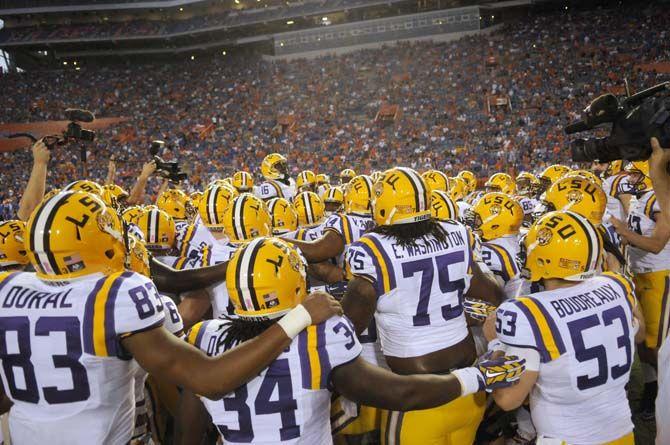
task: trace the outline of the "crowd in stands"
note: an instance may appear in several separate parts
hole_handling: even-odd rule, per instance
[[[370,7],[370,0],[317,0],[319,1],[303,2],[286,5],[275,5],[261,8],[227,11],[221,13],[195,16],[188,19],[171,21],[143,20],[128,21],[123,23],[111,22],[83,24],[24,26],[9,28],[0,31],[0,42],[37,42],[57,40],[68,40],[99,39],[171,35],[195,31],[206,31],[216,28],[230,28],[266,22],[270,20],[284,20],[288,18],[301,17],[333,11],[365,6]]]
[[[109,157],[117,158],[117,183],[129,188],[149,156],[148,147],[153,138],[167,141],[166,159],[178,159],[190,176],[188,188],[199,188],[212,177],[242,169],[255,170],[265,154],[276,151],[287,155],[294,170],[308,168],[332,175],[346,163],[367,171],[403,164],[421,170],[432,167],[454,172],[469,168],[482,177],[498,171],[538,170],[548,163],[569,163],[568,138],[562,130],[597,95],[610,91],[621,93],[625,77],[635,91],[668,80],[670,76],[636,69],[632,61],[647,63],[670,60],[670,41],[658,25],[670,21],[670,14],[631,9],[626,13],[596,12],[540,16],[515,23],[489,34],[476,35],[450,42],[415,42],[301,61],[271,61],[215,56],[182,63],[118,68],[88,68],[11,74],[0,77],[5,102],[0,110],[0,123],[63,120],[63,110],[68,107],[88,108],[99,117],[124,117],[129,120],[100,132],[95,143],[89,146],[88,176],[105,180]],[[6,195],[28,180],[31,158],[29,150],[1,154],[1,188]],[[78,149],[56,148],[47,180],[51,186],[62,186],[78,177]],[[374,118],[385,104],[398,105],[399,113],[394,123],[382,124]],[[510,106],[487,108],[487,97],[509,97]],[[282,128],[277,121],[290,123]]]

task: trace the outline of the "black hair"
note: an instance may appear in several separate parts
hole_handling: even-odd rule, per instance
[[[246,341],[254,338],[260,335],[277,322],[281,318],[271,319],[234,318],[227,316],[221,317],[228,322],[222,336],[222,342],[223,350],[228,350]]]
[[[407,247],[415,245],[418,239],[424,239],[429,236],[433,237],[441,243],[447,242],[447,234],[441,225],[433,219],[404,224],[378,226],[370,231],[393,238],[400,247]]]

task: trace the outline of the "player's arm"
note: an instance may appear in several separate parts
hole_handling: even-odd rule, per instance
[[[370,364],[359,356],[351,362],[333,369],[331,378],[336,390],[348,399],[361,404],[397,411],[406,411],[431,408],[445,404],[460,397],[486,389],[514,384],[523,371],[523,363],[507,357],[501,357],[495,362],[482,362],[476,367],[457,370],[448,375],[419,374],[406,376],[397,374]],[[501,366],[505,367],[505,377],[495,382],[486,380],[486,372]]]
[[[657,221],[651,236],[647,236],[641,235],[628,228],[626,223],[615,218],[610,220],[621,237],[628,243],[640,249],[656,254],[660,253],[665,247],[670,239],[670,224],[666,218],[658,218],[659,212],[654,214]]]
[[[106,185],[110,185],[115,183],[116,175],[116,164],[114,156],[112,155],[109,160],[108,163],[108,171],[107,176],[105,182]]]
[[[127,201],[128,205],[135,205],[142,204],[147,184],[150,177],[156,170],[156,164],[153,160],[149,162],[145,163],[139,176],[138,177],[137,181],[131,190]]]
[[[652,153],[649,160],[650,172],[650,176],[657,199],[662,212],[660,216],[670,223],[670,149],[661,147],[658,138],[651,138]]]
[[[150,260],[151,276],[156,287],[160,292],[169,293],[179,293],[202,289],[221,282],[225,280],[228,262],[224,262],[210,266],[201,268],[178,270],[171,267],[163,263],[152,257]]]
[[[10,409],[12,407],[13,403],[8,397],[5,392],[4,387],[4,386],[1,381],[0,384],[0,415],[7,413]]]
[[[369,325],[374,315],[376,308],[377,297],[376,292],[371,282],[361,277],[355,276],[348,283],[347,291],[342,301],[342,305],[345,315],[352,321],[357,335],[361,335]]]
[[[205,289],[191,292],[181,295],[182,299],[178,306],[178,310],[182,318],[185,330],[189,329],[196,323],[204,319],[211,306],[211,302],[209,294]]]
[[[468,298],[478,299],[497,305],[505,299],[504,289],[499,285],[495,279],[481,270],[476,262],[472,262],[472,277],[469,288],[465,296]]]
[[[317,324],[341,312],[341,308],[335,299],[324,293],[313,293],[275,325],[266,330],[263,334],[215,358],[210,358],[196,348],[177,338],[161,327],[135,333],[121,340],[123,347],[132,354],[143,369],[161,379],[168,380],[186,389],[211,399],[220,398],[255,377],[273,361],[288,346],[297,333],[312,323]]]
[[[42,201],[45,194],[46,184],[47,168],[50,157],[50,152],[43,140],[39,140],[31,147],[33,158],[33,164],[30,176],[24,192],[21,198],[17,212],[17,218],[23,221],[27,221],[33,211]]]
[[[319,239],[312,241],[302,241],[291,239],[284,240],[291,243],[300,249],[302,253],[309,263],[319,263],[338,256],[344,251],[345,246],[343,238],[337,232],[328,229]]]
[[[211,419],[202,402],[196,395],[189,391],[185,390],[181,392],[177,413],[175,417],[175,438],[174,443],[177,445],[184,445],[201,444],[205,439],[209,428],[211,424]]]
[[[308,275],[316,278],[328,284],[331,284],[345,280],[345,270],[327,261],[319,263],[309,263],[307,270]]]

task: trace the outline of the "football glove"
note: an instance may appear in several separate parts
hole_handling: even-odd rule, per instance
[[[525,359],[520,359],[515,356],[501,356],[493,359],[491,354],[486,354],[472,367],[454,370],[452,374],[456,376],[461,384],[462,396],[475,393],[484,390],[489,392],[493,390],[508,387],[517,383],[525,370]]]
[[[488,316],[492,313],[496,311],[497,307],[487,302],[480,300],[468,298],[464,298],[463,307],[466,314],[475,320],[481,321],[485,321]]]

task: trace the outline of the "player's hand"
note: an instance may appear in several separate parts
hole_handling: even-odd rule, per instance
[[[500,353],[488,352],[481,357],[476,365],[476,369],[480,372],[480,389],[489,391],[507,387],[517,384],[521,376],[525,370],[525,359],[520,359],[515,356],[505,356]]]
[[[144,178],[148,178],[155,172],[157,167],[155,162],[153,160],[144,164],[140,176]]]
[[[335,315],[342,315],[343,311],[339,302],[333,297],[327,293],[322,291],[313,292],[301,303],[310,315],[313,325],[316,325],[327,320]]]
[[[482,300],[475,299],[469,298],[464,299],[463,307],[466,314],[475,320],[481,321],[485,321],[490,314],[495,312],[497,308],[493,305],[489,303]]]
[[[50,158],[50,151],[47,147],[42,138],[34,143],[31,149],[32,151],[33,159],[35,164],[47,164]]]

